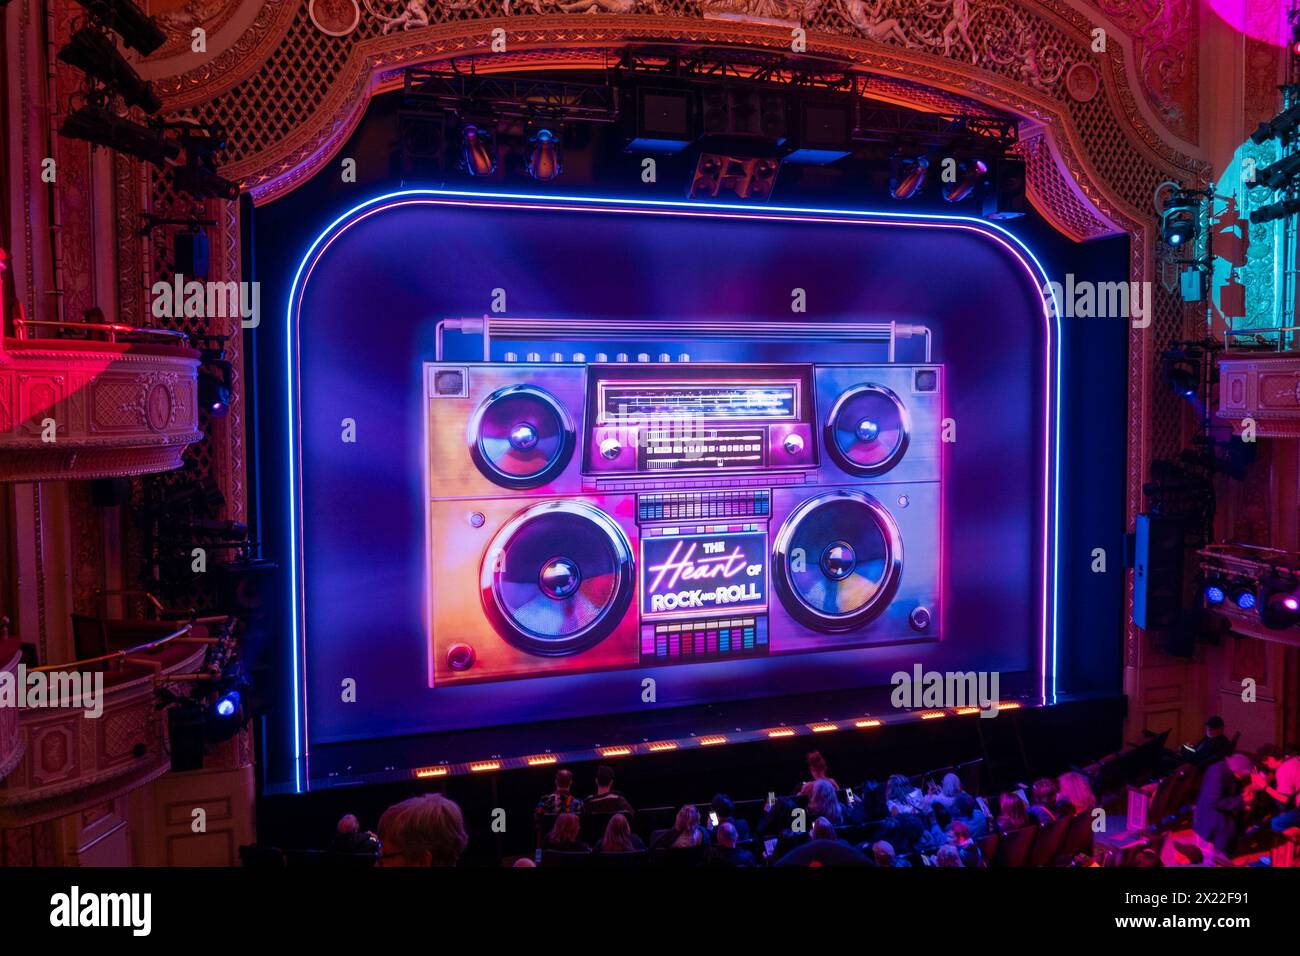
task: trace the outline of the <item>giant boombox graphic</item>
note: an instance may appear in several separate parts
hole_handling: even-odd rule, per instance
[[[432,679],[433,686],[613,669],[746,659],[938,639],[940,616],[942,367],[935,365],[441,363],[426,363]]]

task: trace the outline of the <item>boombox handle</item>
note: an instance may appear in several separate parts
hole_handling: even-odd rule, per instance
[[[513,340],[570,338],[616,340],[635,340],[653,336],[695,337],[708,339],[767,340],[802,340],[887,342],[889,363],[896,361],[897,340],[924,337],[925,363],[931,362],[932,333],[928,326],[897,322],[859,323],[838,323],[807,321],[746,323],[734,321],[668,319],[656,321],[652,326],[636,320],[616,319],[547,319],[484,315],[479,318],[449,318],[438,321],[435,331],[435,361],[443,361],[444,331],[482,335],[483,361],[491,362],[491,335],[494,331]]]

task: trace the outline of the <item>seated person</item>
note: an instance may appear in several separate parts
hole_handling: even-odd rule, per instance
[[[834,826],[843,825],[843,811],[836,788],[830,780],[822,779],[813,782],[808,794],[806,812],[809,819],[824,817]]]
[[[961,793],[954,802],[953,811],[953,822],[960,822],[967,826],[972,839],[979,840],[988,835],[989,829],[988,819],[982,811],[974,797],[965,793]]]
[[[673,828],[660,835],[651,848],[656,849],[682,849],[709,845],[709,838],[707,832],[700,824],[700,817],[697,806],[688,803],[679,810]]]
[[[1199,847],[1206,861],[1223,862],[1231,853],[1241,827],[1247,803],[1246,785],[1252,778],[1254,768],[1249,758],[1242,754],[1231,754],[1226,758],[1211,764],[1206,770],[1194,809],[1193,824]]]
[[[920,812],[922,801],[920,791],[913,787],[907,777],[900,774],[895,774],[888,779],[885,793],[887,809],[891,815],[895,815]]]
[[[357,816],[347,813],[338,822],[330,848],[334,853],[351,854],[376,854],[380,851],[378,839],[374,833],[361,830]]]
[[[568,813],[581,813],[583,806],[583,801],[572,794],[571,790],[573,778],[572,772],[566,769],[559,769],[555,777],[555,790],[541,799],[537,804],[536,813],[537,817]]]
[[[934,857],[934,865],[937,867],[950,867],[959,868],[964,865],[959,852],[956,847],[946,843],[944,846],[940,847]]]
[[[596,793],[582,801],[582,811],[589,813],[620,813],[631,814],[635,811],[622,794],[613,790],[614,772],[610,766],[600,765],[596,772]]]
[[[1004,834],[1032,825],[1024,802],[1017,793],[1008,792],[1001,795],[999,805],[999,815],[997,821],[997,829]]]
[[[1291,828],[1300,826],[1300,756],[1286,754],[1280,748],[1270,745],[1261,749],[1257,757],[1260,767],[1273,776],[1272,783],[1265,774],[1258,774],[1253,783],[1255,789],[1272,799],[1278,812],[1271,818],[1270,827],[1274,832],[1282,833]]]
[[[980,867],[985,864],[978,844],[972,837],[969,829],[966,824],[958,820],[954,820],[948,830],[949,841],[957,850],[961,857],[963,866],[970,867]]]
[[[1087,777],[1076,771],[1068,771],[1058,778],[1058,815],[1075,815],[1088,813],[1097,806],[1097,801]]]
[[[925,830],[917,845],[917,849],[924,854],[930,855],[936,852],[940,847],[948,842],[947,829],[951,822],[951,814],[940,804],[934,804],[932,812],[922,815],[925,826]]]
[[[620,813],[611,815],[601,839],[595,848],[596,852],[611,853],[643,851],[646,849],[643,842],[637,835],[633,833],[627,815]]]
[[[380,818],[378,827],[381,850],[378,862],[380,866],[455,867],[468,842],[462,814],[458,805],[441,794],[424,794],[390,806]]]
[[[951,810],[956,797],[963,792],[960,779],[956,773],[950,772],[943,777],[941,785],[937,786],[931,781],[927,794],[923,797],[926,804],[931,805],[939,803]]]
[[[774,865],[780,867],[840,866],[873,866],[874,861],[844,841],[837,839],[834,827],[823,817],[818,817],[813,824],[809,840],[782,856]]]
[[[871,849],[875,862],[878,867],[890,868],[911,866],[906,860],[901,860],[896,856],[894,848],[889,842],[881,840],[871,845]]]
[[[734,804],[728,795],[719,793],[713,799],[711,806],[711,812],[717,817],[717,825],[713,827],[714,832],[724,824],[732,825],[736,833],[738,842],[747,842],[750,838],[750,829],[748,823],[742,818],[737,818]]]
[[[1194,744],[1184,744],[1180,751],[1180,756],[1188,762],[1195,764],[1207,764],[1225,758],[1232,750],[1232,742],[1226,737],[1224,721],[1219,715],[1212,715],[1205,723],[1205,735]]]
[[[577,813],[562,813],[557,816],[554,824],[545,841],[545,849],[567,852],[590,852],[590,847],[580,839],[581,822]]]
[[[751,852],[737,847],[737,831],[732,822],[727,821],[719,824],[715,831],[715,843],[705,850],[701,865],[708,867],[752,867],[757,865]]]
[[[1029,814],[1041,825],[1046,825],[1057,820],[1058,789],[1056,781],[1051,778],[1042,778],[1032,783],[1032,797],[1028,810]]]

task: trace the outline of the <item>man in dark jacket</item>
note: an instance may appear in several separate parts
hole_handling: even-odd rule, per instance
[[[1226,736],[1224,720],[1215,714],[1205,722],[1205,735],[1193,745],[1183,745],[1183,759],[1194,764],[1208,764],[1225,758],[1233,749],[1232,741]]]
[[[1208,862],[1215,860],[1219,861],[1228,856],[1237,836],[1245,803],[1245,785],[1249,780],[1254,767],[1244,754],[1233,754],[1207,767],[1195,807],[1193,827]]]
[[[716,829],[714,835],[715,843],[709,846],[702,857],[702,865],[706,867],[752,867],[756,865],[755,857],[748,851],[737,847],[737,830],[731,822],[722,822]]]

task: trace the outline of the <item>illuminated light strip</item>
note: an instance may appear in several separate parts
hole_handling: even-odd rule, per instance
[[[828,722],[811,725],[812,733],[822,733],[840,730],[839,724],[829,722]]]
[[[427,778],[447,776],[450,770],[445,766],[433,767],[420,769],[415,772],[416,778]]]
[[[484,761],[472,763],[468,766],[471,772],[485,772],[497,770],[501,768],[501,761]]]
[[[881,726],[883,722],[878,719],[863,719],[855,721],[855,727],[861,729],[867,729]]]
[[[920,720],[929,720],[942,718],[947,716],[946,711],[928,711],[920,714]]]
[[[703,747],[724,744],[728,742],[728,737],[721,735],[712,735],[698,738],[699,745]]]
[[[377,213],[407,205],[472,206],[538,211],[605,212],[726,220],[796,222],[827,224],[929,227],[970,231],[999,244],[1022,268],[1041,297],[1046,330],[1045,383],[1042,568],[1043,591],[1039,697],[1046,703],[1056,703],[1060,581],[1059,540],[1062,389],[1060,381],[1063,343],[1058,331],[1061,311],[1057,295],[1041,262],[1017,236],[995,223],[973,217],[923,213],[771,206],[761,208],[733,203],[698,204],[684,201],[602,197],[554,196],[543,199],[528,194],[418,189],[387,192],[357,205],[331,222],[308,247],[291,283],[286,313],[286,391],[289,504],[289,561],[293,595],[290,604],[290,625],[293,717],[294,792],[301,792],[309,754],[306,683],[304,548],[300,546],[304,508],[297,422],[299,380],[297,374],[299,304],[306,282],[321,256],[346,230]]]
[[[767,731],[767,736],[770,738],[776,738],[791,737],[795,735],[795,731],[791,728],[779,728]]]
[[[602,757],[613,757],[630,755],[633,751],[633,748],[628,746],[619,746],[600,750]]]
[[[981,708],[977,707],[965,707],[956,709],[955,713],[958,715],[969,715],[981,713]]]
[[[1007,702],[999,702],[996,708],[1000,711],[1005,710],[1014,710],[1019,709],[1023,706],[1020,702],[1012,701]]]
[[[528,757],[526,762],[528,766],[540,766],[558,763],[558,756],[551,754]]]
[[[651,752],[662,752],[676,750],[679,745],[673,741],[660,741],[649,745],[648,750]]]

